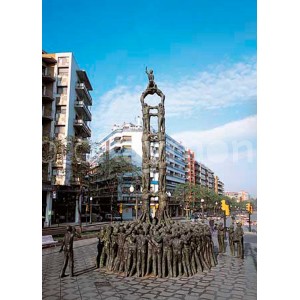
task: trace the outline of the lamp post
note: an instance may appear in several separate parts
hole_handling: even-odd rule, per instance
[[[90,197],[90,225],[92,222],[92,203],[93,197]]]
[[[52,226],[51,225],[52,211],[53,210],[49,210],[48,213],[48,227]]]
[[[135,216],[137,221],[137,217],[138,205],[138,200],[136,196],[136,200],[135,211],[136,211],[135,213],[136,215]],[[129,189],[131,194],[135,191],[133,190],[135,190],[133,185],[131,185]]]
[[[215,203],[215,217],[216,215],[216,209],[218,204],[217,200]]]
[[[202,197],[201,202],[202,215],[202,219],[204,219],[204,201],[205,201]]]
[[[166,192],[167,196],[168,196],[168,200],[167,209],[168,213],[171,215],[169,211],[169,204],[171,196],[171,192],[167,191],[169,192]]]

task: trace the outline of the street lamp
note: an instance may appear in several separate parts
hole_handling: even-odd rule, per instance
[[[204,201],[205,201],[202,197],[201,202],[202,216],[203,219],[204,217]]]
[[[215,205],[215,216],[216,214],[216,210],[218,203],[216,200]]]
[[[49,210],[48,213],[48,227],[52,226],[51,225],[52,214],[52,210]]]
[[[137,221],[138,207],[138,199],[136,196],[136,206],[135,204],[136,212],[136,219]],[[135,190],[133,185],[131,185],[129,189],[131,194],[135,191],[133,190]]]
[[[166,193],[168,197],[168,203],[167,208],[168,214],[170,214],[171,215],[169,211],[169,204],[171,196],[171,192],[167,191],[169,192],[166,192]]]
[[[93,198],[91,196],[90,198],[90,225],[92,222],[92,202]]]

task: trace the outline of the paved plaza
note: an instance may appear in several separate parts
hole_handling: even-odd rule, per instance
[[[217,255],[218,265],[209,271],[205,271],[189,278],[185,277],[171,278],[157,278],[150,276],[142,278],[134,277],[126,277],[122,274],[117,274],[95,268],[95,259],[97,252],[97,238],[84,239],[74,242],[74,249],[75,277],[69,277],[59,278],[60,271],[63,263],[63,253],[59,253],[60,246],[43,249],[43,271],[42,269],[43,297],[44,300],[64,299],[72,300],[79,299],[85,300],[90,299],[105,299],[109,300],[126,299],[130,300],[139,299],[183,299],[187,300],[208,299],[222,299],[233,300],[238,299],[249,300],[253,300],[257,299],[257,269],[256,260],[257,256],[256,239],[256,234],[250,233],[245,233],[245,260],[229,256],[229,246],[225,255]],[[217,253],[217,244],[216,237],[214,234],[214,240],[215,250]]]

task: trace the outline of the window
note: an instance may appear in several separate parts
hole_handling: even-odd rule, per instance
[[[57,113],[62,114],[66,114],[66,106],[58,106],[56,110]]]
[[[60,134],[58,133],[63,134],[65,133],[65,126],[56,126],[55,129],[55,134]]]
[[[69,71],[69,68],[65,67],[63,68],[58,68],[58,75],[63,76],[67,76]]]
[[[69,61],[69,57],[59,57],[58,60],[58,64],[61,65],[68,65]]]
[[[60,94],[67,94],[67,87],[57,87],[57,93]]]

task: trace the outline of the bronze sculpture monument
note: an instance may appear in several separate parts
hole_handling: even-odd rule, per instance
[[[209,227],[203,224],[195,224],[181,223],[171,220],[167,210],[168,199],[166,191],[166,171],[167,167],[166,156],[165,111],[164,104],[165,96],[155,83],[153,71],[146,69],[149,81],[146,89],[142,94],[140,98],[142,109],[143,121],[142,144],[142,213],[138,220],[125,223],[105,225],[105,229],[100,231],[98,249],[97,266],[104,267],[115,272],[122,273],[126,276],[134,276],[141,277],[152,274],[159,277],[191,276],[209,269],[217,264],[214,254],[214,248]],[[151,191],[150,186],[150,173],[153,169],[158,173],[158,191]],[[150,215],[150,197],[158,197],[159,208],[154,219]],[[160,97],[160,103],[154,107],[145,103],[146,96],[156,94]],[[158,143],[158,159],[151,156],[151,147],[154,143]],[[157,131],[151,130],[151,118],[157,119]]]

